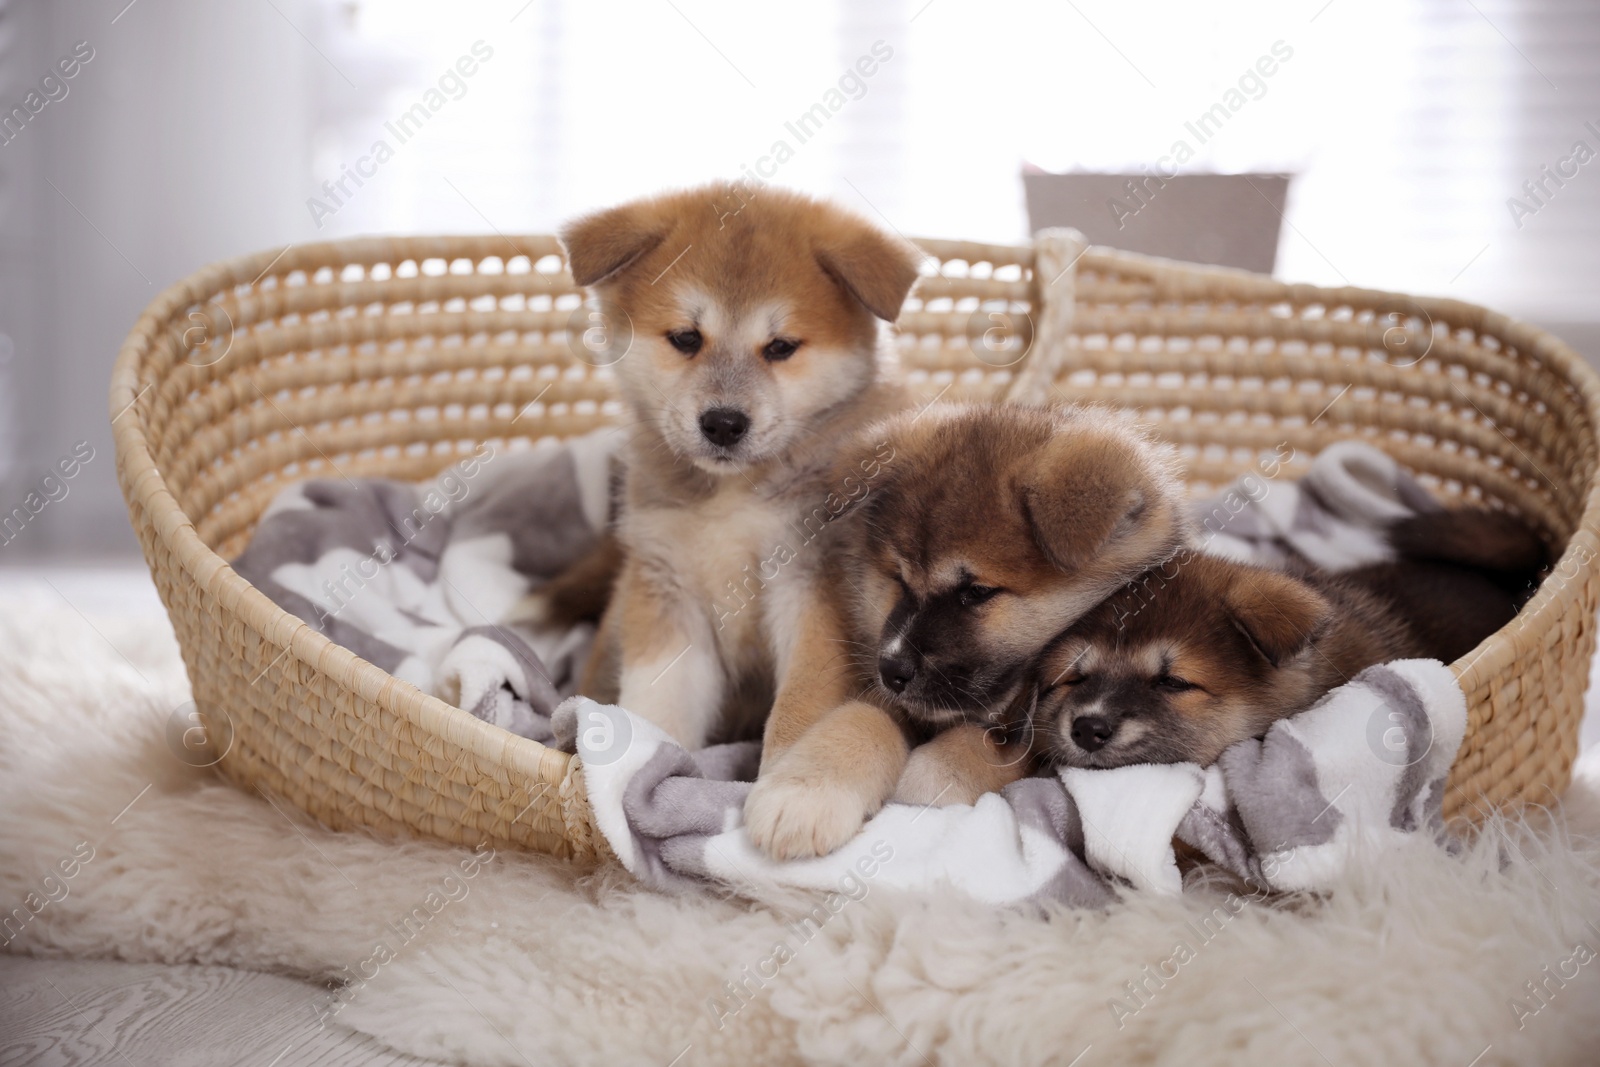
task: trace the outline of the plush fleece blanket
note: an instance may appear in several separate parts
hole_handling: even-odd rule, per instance
[[[561,443],[547,439],[524,451],[498,452],[485,445],[421,485],[382,479],[317,479],[295,484],[273,499],[244,553],[232,563],[236,570],[280,606],[371,663],[502,728],[542,742],[550,740],[549,715],[561,698],[571,694],[592,638],[592,626],[559,633],[501,620],[528,591],[566,568],[592,546],[608,518],[610,458],[619,440],[618,430],[607,429]]]
[[[170,630],[161,616],[107,617],[39,582],[38,596],[7,595],[0,628],[0,892],[5,953],[217,965],[303,976],[304,1004],[265,1025],[238,1063],[299,1067],[316,1027],[353,1028],[401,1051],[450,1063],[520,1067],[531,1064],[744,1065],[1243,1065],[1593,1065],[1600,1030],[1600,748],[1588,752],[1554,822],[1492,823],[1457,856],[1414,834],[1365,862],[1346,863],[1324,894],[1269,897],[1196,878],[1177,896],[1119,886],[1114,908],[996,908],[946,886],[907,893],[873,877],[851,895],[775,891],[756,901],[702,890],[662,892],[607,864],[595,870],[543,857],[328,831],[197,766],[183,742],[190,696]],[[70,1004],[43,987],[0,995],[0,1062],[124,1062],[91,1003]],[[138,1001],[141,1027],[197,1026],[192,1007],[156,983],[118,992]],[[81,1033],[69,1050],[13,1045],[17,1012],[47,1012]]]
[[[845,849],[819,860],[774,864],[750,846],[742,830],[742,802],[759,757],[753,742],[686,754],[645,720],[577,698],[551,727],[556,702],[571,692],[590,632],[552,633],[498,621],[521,595],[562,569],[591,544],[606,515],[608,461],[618,434],[604,431],[503,457],[483,449],[424,485],[320,480],[295,485],[274,502],[236,567],[274,600],[381,667],[516,733],[581,752],[598,824],[629,871],[660,887],[697,879],[747,889],[752,882],[808,888],[847,886],[869,876],[907,887],[947,882],[992,903],[1056,900],[1092,907],[1110,899],[1113,880],[1175,893],[1181,884],[1172,842],[1178,839],[1241,879],[1268,890],[1315,889],[1327,884],[1356,846],[1421,831],[1437,836],[1443,783],[1465,728],[1465,702],[1449,670],[1434,661],[1413,661],[1372,668],[1299,717],[1277,724],[1263,742],[1242,742],[1212,768],[1178,765],[1063,771],[1058,777],[1025,779],[975,805],[925,810],[890,804]],[[1389,520],[1439,505],[1384,453],[1348,441],[1325,449],[1298,483],[1279,477],[1290,455],[1270,452],[1232,487],[1195,507],[1203,550],[1272,566],[1294,556],[1335,571],[1390,557],[1380,531]]]
[[[869,881],[911,890],[944,883],[992,904],[1060,902],[1093,908],[1113,901],[1115,881],[1167,894],[1183,888],[1172,841],[1179,840],[1258,891],[1318,890],[1332,885],[1346,863],[1414,834],[1443,835],[1440,808],[1444,783],[1465,728],[1466,704],[1451,672],[1437,661],[1416,660],[1371,667],[1306,712],[1274,725],[1263,740],[1247,740],[1227,750],[1215,766],[1141,764],[1106,770],[1067,768],[1054,777],[1025,778],[969,806],[923,807],[889,803],[852,841],[828,856],[799,861],[774,862],[751,844],[743,828],[743,803],[759,761],[759,742],[686,752],[648,721],[580,697],[557,710],[557,738],[576,737],[595,820],[624,866],[648,883],[664,888],[707,879],[748,893],[782,885],[854,895]]]

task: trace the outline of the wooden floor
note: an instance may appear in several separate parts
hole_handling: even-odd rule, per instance
[[[319,1029],[315,1008],[321,990],[310,984],[278,976],[214,967],[43,960],[0,955],[0,1067],[59,1067],[63,1065],[115,1064],[124,1067],[214,1067],[233,1064],[264,1067],[436,1067],[433,1062],[395,1054],[370,1039],[334,1027]]]

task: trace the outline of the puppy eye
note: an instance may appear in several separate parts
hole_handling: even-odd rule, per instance
[[[1045,686],[1041,691],[1041,696],[1046,695],[1059,688],[1077,686],[1086,680],[1086,675],[1074,672],[1062,676]]]
[[[800,346],[801,342],[786,338],[775,338],[763,348],[762,353],[765,359],[772,362],[779,362],[787,359],[795,353]]]
[[[684,354],[692,356],[698,353],[703,344],[703,337],[697,329],[684,329],[670,332],[666,335],[666,339],[675,349]]]
[[[961,605],[968,607],[983,603],[991,599],[1002,591],[1001,588],[970,584],[959,590],[958,598]]]
[[[1183,692],[1198,688],[1195,684],[1171,675],[1164,675],[1157,678],[1152,682],[1152,686],[1159,690],[1176,693]]]

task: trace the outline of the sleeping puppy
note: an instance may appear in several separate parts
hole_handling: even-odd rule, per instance
[[[761,772],[745,804],[746,826],[756,845],[779,859],[825,854],[842,844],[894,793],[908,759],[908,742],[944,732],[901,793],[907,800],[966,802],[1025,773],[1025,762],[997,731],[1031,679],[1031,671],[1048,640],[1152,562],[1170,556],[1182,539],[1182,504],[1171,452],[1151,446],[1128,422],[1108,413],[1071,408],[1006,405],[945,405],[903,414],[865,432],[844,461],[858,471],[857,453],[877,456],[880,467],[850,508],[828,527],[823,551],[800,562],[785,598],[793,610],[794,638],[780,658],[779,688],[764,738]]]
[[[1034,739],[1050,763],[1082,768],[1190,761],[1209,766],[1230,744],[1263,734],[1274,721],[1301,711],[1367,666],[1400,658],[1429,657],[1448,663],[1465,655],[1517,613],[1545,559],[1545,547],[1533,532],[1503,514],[1465,509],[1417,516],[1393,526],[1388,536],[1401,559],[1333,575],[1308,568],[1286,574],[1186,552],[1141,577],[1066,631],[1041,660],[1034,724]]]
[[[835,451],[857,429],[906,405],[891,355],[881,341],[880,322],[894,321],[918,274],[921,255],[913,247],[833,205],[781,190],[742,191],[725,183],[635,202],[577,219],[561,235],[573,279],[594,292],[610,327],[617,387],[633,423],[615,545],[604,542],[560,598],[584,604],[584,590],[603,585],[621,562],[581,691],[649,718],[689,749],[738,732],[743,718],[759,723],[771,704],[773,668],[768,585],[784,559],[801,550],[812,514],[827,498]]]

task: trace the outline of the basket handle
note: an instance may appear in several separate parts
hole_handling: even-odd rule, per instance
[[[1033,308],[1035,319],[1033,340],[1005,400],[1039,404],[1049,399],[1061,369],[1068,359],[1069,350],[1074,344],[1077,267],[1089,245],[1083,233],[1071,228],[1048,228],[1037,232],[1034,243],[1035,253],[1032,276]]]

